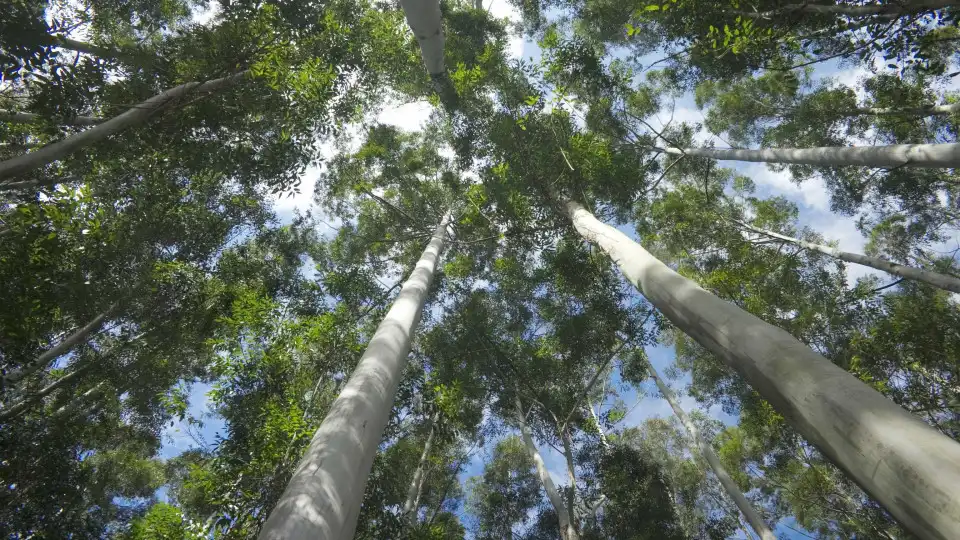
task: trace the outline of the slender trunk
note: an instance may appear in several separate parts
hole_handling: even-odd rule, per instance
[[[577,537],[577,518],[575,509],[576,499],[576,474],[572,451],[572,442],[569,431],[565,426],[561,436],[570,487],[568,498],[567,508],[570,521],[568,527],[568,537],[573,538]]]
[[[734,11],[733,13],[751,18],[771,18],[797,12],[804,13],[829,14],[854,17],[876,15],[903,15],[925,11],[935,10],[960,5],[957,0],[915,0],[904,2],[892,2],[880,4],[859,6],[828,4],[789,4],[776,9],[762,12]]]
[[[421,455],[417,468],[414,473],[403,508],[403,514],[406,519],[411,519],[415,516],[425,476],[426,467],[432,447],[437,423],[439,419],[439,411],[432,416],[430,423],[430,430]]]
[[[776,148],[758,149],[668,148],[662,150],[669,154],[712,158],[719,160],[798,164],[821,166],[861,166],[879,168],[908,167],[933,168],[947,168],[960,167],[960,143],[948,143],[944,144],[907,144],[880,146],[793,148]]]
[[[155,113],[172,104],[189,93],[213,92],[239,83],[248,74],[246,70],[229,76],[205,82],[189,82],[167,90],[94,127],[67,137],[60,141],[43,147],[31,153],[0,162],[0,180],[7,179],[25,173],[63,158],[80,149],[100,141],[116,133],[144,123]]]
[[[46,118],[42,116],[34,113],[11,111],[0,108],[0,121],[15,123],[34,123]],[[89,126],[97,125],[105,121],[103,118],[86,116],[74,116],[64,119],[56,118],[56,123],[64,125]]]
[[[377,329],[357,367],[315,434],[291,480],[259,535],[261,540],[349,540],[353,537],[367,479],[391,410],[411,345],[411,340],[419,321],[445,242],[452,215],[448,212],[437,227],[431,240],[393,305]]]
[[[905,278],[923,282],[936,287],[956,293],[960,293],[960,279],[950,276],[914,267],[902,265],[880,258],[854,253],[842,251],[836,248],[813,243],[756,227],[743,222],[737,221],[739,225],[751,231],[787,242],[809,250],[819,252],[843,261],[866,266]]]
[[[536,467],[540,481],[558,517],[561,533],[563,540],[575,540],[580,539],[571,521],[571,517],[549,473],[533,439],[525,418],[519,398],[515,396],[516,415],[523,441]]]
[[[18,416],[28,410],[32,405],[61,387],[66,384],[76,379],[85,372],[88,366],[83,366],[60,378],[37,391],[24,396],[21,400],[11,406],[0,409],[0,422],[9,420]]]
[[[692,442],[696,445],[702,455],[714,472],[723,488],[739,509],[751,527],[762,540],[775,540],[776,536],[767,525],[760,514],[753,507],[727,472],[710,444],[700,436],[698,429],[678,404],[672,391],[659,376],[651,362],[647,361],[650,373],[660,391],[686,429]]]
[[[588,407],[592,417],[596,425],[602,447],[606,450],[610,450],[610,446],[607,439],[599,418],[594,409],[592,403],[587,403]]]
[[[943,105],[925,105],[917,107],[897,108],[879,108],[875,107],[854,109],[850,115],[896,116],[901,115],[931,116],[940,115],[948,115],[960,112],[960,102]]]
[[[399,0],[407,21],[419,44],[424,65],[429,74],[438,75],[445,72],[444,57],[445,38],[443,32],[439,0]]]
[[[741,374],[797,431],[816,446],[916,535],[927,538],[960,538],[960,446],[806,346],[786,332],[718,298],[672,270],[616,228],[602,223],[575,201],[565,201],[566,210],[577,231],[587,240],[597,243],[619,265],[625,277],[674,324]]]
[[[124,59],[130,56],[115,48],[96,45],[62,36],[54,35],[43,35],[36,41],[39,45],[50,46],[66,49],[106,59]]]
[[[92,396],[104,393],[109,387],[107,381],[102,381],[79,396],[71,400],[67,403],[58,408],[53,412],[52,416],[57,417],[61,417],[75,411],[84,401]]]
[[[43,353],[34,360],[17,369],[5,374],[2,379],[5,388],[20,381],[25,377],[47,366],[54,360],[70,351],[78,344],[87,339],[89,335],[100,328],[105,321],[119,310],[119,305],[115,304],[98,315],[86,325],[78,330],[55,346]]]

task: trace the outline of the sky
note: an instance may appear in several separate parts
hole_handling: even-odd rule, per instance
[[[762,198],[780,195],[797,204],[800,223],[812,227],[844,251],[863,252],[866,240],[857,229],[852,218],[832,213],[829,204],[829,194],[822,180],[814,179],[799,185],[792,181],[788,171],[774,171],[760,163],[721,162],[722,166],[732,168],[750,177],[756,183],[756,195]],[[161,457],[172,457],[189,448],[212,445],[224,428],[223,421],[209,410],[208,385],[195,383],[190,390],[190,414],[203,421],[204,427],[191,433],[186,422],[176,422],[165,431]],[[274,208],[281,222],[289,223],[296,214],[311,211],[315,215],[322,215],[313,200],[315,182],[322,170],[323,165],[306,170],[299,191],[284,193],[274,197]],[[390,102],[369,119],[394,126],[407,131],[417,131],[424,125],[434,109],[427,101]],[[618,427],[637,425],[652,417],[668,417],[672,415],[670,407],[648,383],[641,396],[634,389],[621,395],[630,412]],[[688,412],[699,410],[729,425],[736,424],[736,417],[725,414],[718,405],[704,411],[683,389],[692,382],[688,373],[680,378],[669,382],[679,396],[681,407]],[[661,116],[664,121],[672,116],[675,122],[703,123],[703,112],[698,110],[691,96],[687,95],[675,101],[672,111],[663,111]],[[833,62],[817,67],[814,77],[832,77],[855,88],[865,72],[863,68],[843,69]],[[539,60],[540,51],[536,43],[514,35],[510,40],[508,52],[513,59]],[[540,449],[551,475],[558,484],[566,483],[565,463],[562,456],[548,445]],[[663,375],[676,358],[672,347],[658,346],[647,349],[649,358],[659,372]],[[492,15],[518,22],[520,14],[504,0],[486,0]],[[461,480],[481,473],[483,464],[489,457],[492,446],[476,454],[461,475]],[[775,532],[782,538],[808,538],[807,534],[796,530],[797,525],[792,519],[779,524]],[[847,265],[848,283],[852,286],[858,278],[870,274],[870,269],[854,265]],[[359,143],[360,127],[354,125],[346,134],[355,148]],[[332,141],[320,146],[324,158],[334,156],[335,150]],[[331,225],[320,224],[322,234],[330,235],[335,232]],[[710,139],[710,135],[704,131],[697,137],[700,142]],[[727,147],[726,143],[716,140],[717,147]],[[881,284],[891,280],[887,277],[881,276]],[[634,236],[633,231],[623,228],[629,235]]]

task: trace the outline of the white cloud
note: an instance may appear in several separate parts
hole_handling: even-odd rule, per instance
[[[314,208],[313,198],[316,181],[322,168],[314,167],[309,167],[301,178],[301,182],[297,191],[291,190],[285,191],[272,196],[273,200],[273,207],[278,216],[283,223],[290,223],[298,212],[302,214]]]
[[[823,212],[828,212],[830,199],[829,193],[825,184],[821,178],[815,177],[798,184],[792,181],[790,173],[786,170],[780,171],[771,170],[765,163],[739,163],[734,166],[738,171],[750,177],[759,187],[764,188],[773,195],[781,195],[792,201]]]
[[[518,9],[507,0],[489,0],[488,11],[493,17],[500,18],[506,18],[512,23],[517,23],[521,21],[521,15]],[[521,35],[511,35],[507,49],[507,54],[510,58],[517,59],[521,58],[524,51],[525,41]],[[533,45],[532,42],[526,42],[528,46]]]
[[[421,129],[433,112],[434,108],[429,102],[423,100],[406,103],[391,102],[381,110],[376,119],[379,123],[395,126],[405,131],[412,132]]]

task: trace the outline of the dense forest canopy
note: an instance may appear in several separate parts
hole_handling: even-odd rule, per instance
[[[952,0],[851,1],[694,0],[10,0],[0,12],[0,532],[5,538],[230,539],[488,539],[959,538],[960,534],[960,177],[960,2]]]

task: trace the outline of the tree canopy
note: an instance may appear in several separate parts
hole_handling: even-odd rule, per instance
[[[958,260],[960,133],[960,4],[950,0],[791,3],[766,1],[456,0],[161,0],[61,2],[15,0],[0,15],[0,522],[9,538],[226,539],[493,539],[950,538],[960,534],[960,266]]]

